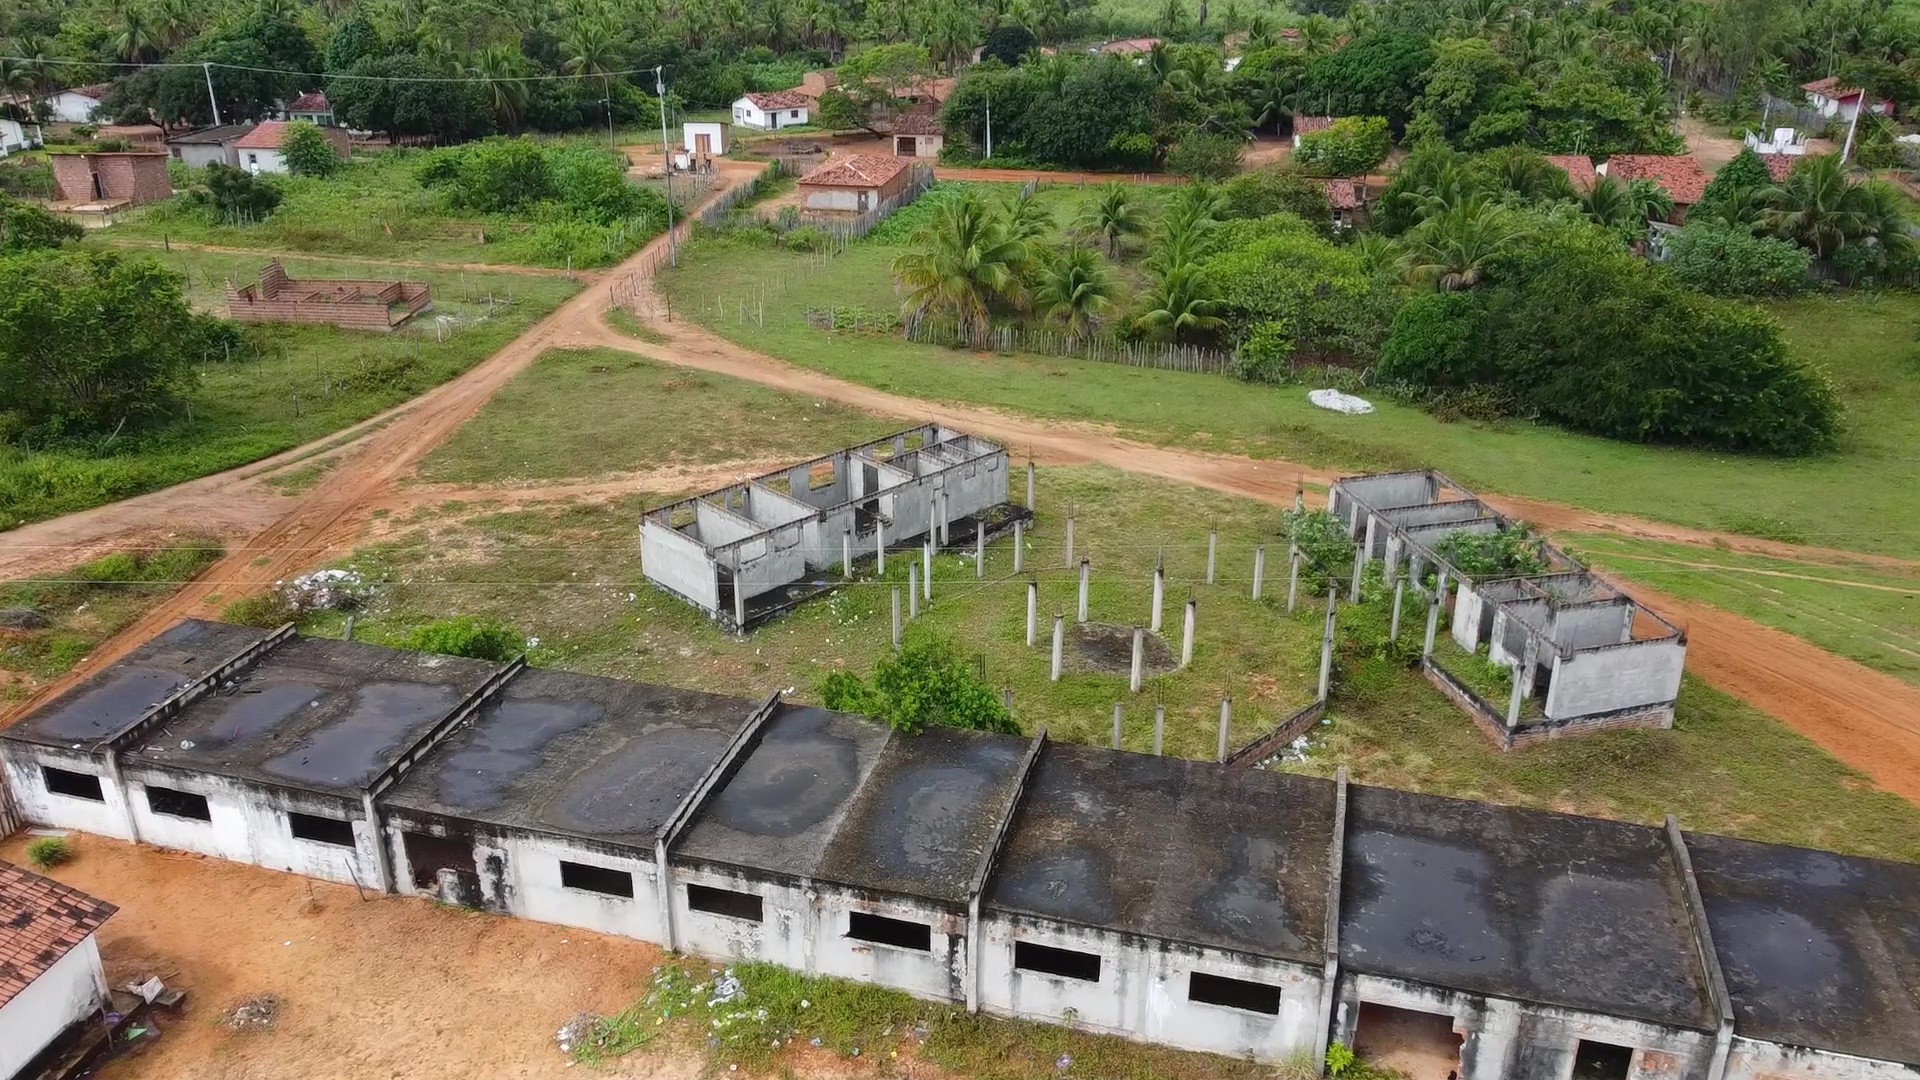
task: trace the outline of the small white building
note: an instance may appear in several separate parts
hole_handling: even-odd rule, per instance
[[[14,153],[37,148],[41,143],[38,125],[25,125],[13,120],[0,118],[0,159]]]
[[[56,123],[86,123],[94,121],[101,104],[110,89],[110,84],[96,84],[59,91],[42,99],[49,111],[49,119]]]
[[[1850,123],[1859,110],[1863,100],[1871,101],[1867,108],[1872,115],[1892,116],[1893,107],[1891,102],[1871,97],[1862,89],[1842,86],[1838,77],[1829,77],[1802,85],[1808,107],[1827,117]]]
[[[1749,130],[1744,133],[1744,144],[1763,157],[1772,155],[1803,156],[1807,153],[1807,137],[1792,127],[1779,127],[1771,129],[1770,135]]]
[[[734,125],[761,130],[775,130],[808,124],[811,120],[811,113],[817,106],[817,100],[795,90],[768,93],[760,92],[746,94],[732,103]]]
[[[166,139],[164,143],[171,157],[190,166],[203,168],[215,163],[233,167],[239,167],[238,151],[235,144],[253,130],[254,124],[244,123],[203,128]]]
[[[338,126],[333,110],[327,97],[323,92],[313,91],[301,95],[284,108],[284,118],[290,122],[307,121],[321,127],[331,127]]]
[[[683,125],[683,146],[674,153],[674,168],[685,171],[696,168],[716,157],[725,155],[730,147],[730,130],[728,124],[721,122],[688,122]]]
[[[280,148],[292,124],[284,121],[265,121],[232,143],[236,166],[249,172],[285,174],[290,171]],[[333,146],[337,156],[346,157],[350,143],[346,133],[340,128],[320,127],[321,131]]]
[[[98,1014],[108,994],[95,933],[117,908],[73,888],[5,862],[0,862],[0,1076],[24,1075],[26,1066],[69,1031]]]

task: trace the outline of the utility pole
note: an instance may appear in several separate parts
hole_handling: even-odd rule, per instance
[[[672,165],[667,126],[664,90],[663,65],[657,65],[656,70],[656,92],[659,102],[663,149],[663,163],[665,168],[666,192],[667,234],[669,248],[669,261],[671,266],[677,267],[677,246],[674,234],[673,209],[671,187]]]
[[[1868,92],[1863,88],[1858,91],[1859,96],[1842,151],[1842,164],[1845,165],[1849,159],[1861,113],[1865,111],[1867,107]]]
[[[202,62],[203,73],[208,91],[214,126],[219,127],[222,123],[215,95],[210,73],[210,63]]]
[[[613,118],[611,108],[610,77],[603,73],[603,102],[605,106],[610,148],[614,147],[616,142],[614,132]]]
[[[985,158],[990,159],[992,155],[991,103],[990,94],[986,98],[986,131]]]

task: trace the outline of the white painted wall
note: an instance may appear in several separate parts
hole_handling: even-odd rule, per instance
[[[729,148],[727,141],[727,124],[715,122],[688,122],[683,125],[683,148],[690,153],[696,151],[698,136],[704,134],[709,138],[710,153],[717,156],[725,154]]]
[[[549,834],[516,831],[500,835],[477,835],[473,842],[473,869],[479,874],[483,904],[490,910],[527,919],[597,931],[665,945],[668,937],[660,913],[655,871],[652,862],[635,853],[622,855]],[[634,896],[627,898],[563,885],[560,862],[564,861],[626,872],[632,876]],[[402,836],[403,831],[429,832],[398,814],[388,820],[387,837],[394,868],[396,891],[406,895],[428,895],[430,890],[416,889]]]
[[[750,98],[743,96],[732,103],[733,122],[737,125],[763,130],[775,130],[806,124],[810,117],[810,109],[805,106],[767,111],[754,104]]]
[[[46,98],[51,110],[50,118],[52,122],[67,123],[86,123],[92,121],[99,106],[98,100],[69,91],[63,91]]]
[[[718,576],[713,561],[700,541],[684,535],[665,524],[645,518],[641,527],[641,549],[644,572],[648,578],[668,588],[710,612],[718,610],[719,600]]]
[[[289,170],[280,149],[262,149],[242,148],[237,151],[239,167],[253,173],[287,174]]]
[[[94,1013],[105,999],[107,991],[95,935],[88,936],[0,1009],[0,1076],[11,1076],[74,1023]]]
[[[143,842],[345,884],[379,888],[378,838],[357,807],[321,796],[295,796],[221,777],[203,774],[178,775],[135,767],[126,771],[128,803]],[[357,844],[352,848],[293,837],[288,817],[289,810],[350,821]],[[148,783],[206,796],[211,822],[152,812],[145,793]]]
[[[1920,1071],[1912,1067],[1805,1047],[1789,1047],[1736,1036],[1732,1042],[1725,1074],[1726,1080],[1780,1080],[1787,1077],[1826,1080],[1912,1080]]]
[[[126,840],[134,838],[122,794],[105,774],[104,763],[89,756],[21,743],[0,743],[0,761],[4,762],[7,780],[21,817],[34,825],[70,829]],[[42,764],[100,777],[104,802],[51,793],[43,781]]]

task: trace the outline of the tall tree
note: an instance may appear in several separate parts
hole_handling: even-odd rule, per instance
[[[940,206],[932,221],[916,233],[909,249],[894,259],[891,272],[898,288],[904,293],[903,307],[909,318],[951,317],[964,335],[984,331],[992,309],[999,304],[1017,305],[1025,301],[1025,288],[1018,271],[1030,258],[1025,245],[1009,236],[1005,221],[979,198],[969,194]]]

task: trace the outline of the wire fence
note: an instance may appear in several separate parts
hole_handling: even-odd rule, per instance
[[[1076,358],[1153,369],[1222,375],[1236,374],[1239,359],[1235,352],[1185,344],[1123,341],[1108,335],[1077,336],[1058,331],[1004,325],[963,331],[953,323],[929,319],[906,319],[903,333],[908,341],[981,351],[1015,351]]]
[[[738,202],[728,208],[728,213],[714,214],[710,220],[703,214],[702,224],[712,228],[769,228],[783,236],[805,229],[821,237],[818,249],[829,256],[836,256],[873,231],[884,220],[925,193],[935,182],[933,168],[923,164],[914,164],[907,184],[899,193],[852,217],[811,214],[799,207],[785,206],[771,219],[756,217],[746,221],[735,220],[731,212]],[[775,165],[783,174],[790,175],[782,159],[776,159]]]

